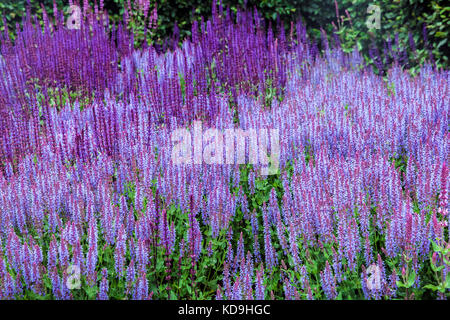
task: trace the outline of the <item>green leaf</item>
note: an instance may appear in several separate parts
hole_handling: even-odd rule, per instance
[[[433,251],[438,252],[440,252],[440,248],[441,249],[432,239],[431,243],[432,242]]]
[[[436,48],[439,48],[446,43],[448,39],[446,38],[442,40],[438,43],[438,44]]]
[[[86,293],[87,294],[89,299],[95,299],[97,295],[98,290],[97,286],[92,286],[94,287],[88,287],[85,289]]]
[[[31,298],[33,300],[48,300],[49,298],[49,296],[43,296],[39,295],[32,291],[28,291],[27,289],[26,293],[26,297]]]
[[[177,300],[178,299],[174,292],[172,291],[170,291],[170,300]]]
[[[437,286],[429,284],[430,285],[425,285],[424,288],[426,289],[430,289],[434,291],[435,291],[439,288]]]
[[[444,255],[443,258],[445,264],[450,266],[450,262],[447,258],[447,255]]]
[[[413,271],[409,274],[408,283],[407,281],[407,286],[408,288],[413,286],[415,282],[416,278],[416,274],[414,270],[411,270]]]

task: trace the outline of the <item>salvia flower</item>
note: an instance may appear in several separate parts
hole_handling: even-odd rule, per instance
[[[106,268],[103,268],[102,271],[102,277],[100,285],[100,290],[98,296],[98,300],[108,300],[108,296],[109,284],[107,277],[108,273]]]
[[[328,260],[326,263],[325,270],[320,272],[321,278],[321,280],[322,288],[324,292],[327,299],[335,299],[337,296],[337,291],[335,278],[333,274],[330,266],[328,262]]]

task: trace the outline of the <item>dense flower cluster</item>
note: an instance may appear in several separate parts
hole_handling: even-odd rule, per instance
[[[199,298],[236,299],[284,298],[289,299],[335,299],[350,280],[363,298],[392,298],[401,290],[396,285],[403,267],[420,275],[431,254],[431,242],[449,242],[448,224],[449,72],[424,66],[416,79],[395,66],[384,79],[367,69],[357,51],[345,55],[339,48],[326,44],[323,55],[311,44],[301,23],[292,26],[290,34],[264,26],[256,11],[235,14],[214,5],[212,19],[193,27],[192,37],[170,52],[158,53],[152,46],[134,50],[132,37],[123,25],[107,27],[93,15],[91,25],[77,30],[66,30],[61,11],[53,23],[45,16],[43,30],[34,26],[39,21],[28,15],[13,44],[5,32],[0,43],[0,298],[7,299],[42,296],[58,299],[96,298],[100,299]],[[173,164],[171,131],[181,126],[193,130],[193,120],[203,121],[205,128],[278,129],[280,140],[280,165],[278,175],[265,177],[259,174],[260,165],[218,164]],[[380,269],[380,289],[367,288],[367,268],[373,263]],[[78,268],[82,289],[72,289],[67,285],[76,275],[72,267]],[[419,276],[413,286],[423,286]]]

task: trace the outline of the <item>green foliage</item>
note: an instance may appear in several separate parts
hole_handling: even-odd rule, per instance
[[[67,104],[73,107],[77,103],[81,111],[85,106],[87,106],[95,100],[95,91],[90,94],[83,92],[83,90],[79,90],[71,89],[66,86],[60,87],[55,83],[47,83],[45,86],[38,78],[28,80],[33,90],[24,93],[26,97],[30,98],[32,101],[36,101],[40,107],[48,102],[49,106],[56,108],[58,111],[65,107]]]
[[[445,242],[437,243],[434,241],[432,241],[432,245],[433,249],[431,254],[430,252],[430,265],[433,272],[434,279],[436,284],[429,284],[423,287],[432,290],[435,292],[439,292],[441,295],[450,290],[450,277],[444,270],[446,266],[449,267],[450,265],[450,244],[446,244]]]
[[[20,23],[26,14],[27,0],[2,0],[0,3],[0,17],[2,14],[7,23],[10,34],[10,36],[14,39],[15,32],[17,23]],[[42,4],[48,13],[53,14],[53,0],[30,0],[31,10],[32,13],[41,16],[43,11],[41,5]],[[60,10],[63,8],[68,7],[68,1],[62,0],[55,0],[57,5]],[[3,23],[0,23],[0,32],[5,32],[5,27]]]
[[[430,58],[430,50],[438,67],[448,67],[448,31],[450,27],[450,6],[445,6],[443,0],[430,1],[426,0],[380,0],[376,1],[360,0],[341,0],[339,4],[342,17],[342,22],[339,28],[338,33],[345,51],[350,52],[355,45],[364,55],[367,62],[372,63],[368,51],[371,45],[375,44],[380,51],[382,57],[386,58],[383,52],[386,41],[391,38],[393,50],[408,48],[408,62],[405,66],[410,68],[412,74],[416,74],[420,65]],[[368,30],[366,23],[368,16],[367,9],[370,4],[379,5],[381,12],[380,29]],[[412,50],[409,33],[414,41],[417,50]],[[427,36],[427,43],[423,34],[423,25],[426,24]],[[344,10],[348,10],[350,18],[345,14],[343,14]],[[398,48],[394,40],[398,34]]]

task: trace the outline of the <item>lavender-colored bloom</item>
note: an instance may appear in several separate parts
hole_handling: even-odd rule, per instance
[[[128,294],[133,286],[135,279],[136,275],[135,264],[133,260],[132,259],[126,271],[126,278],[127,286],[126,290],[127,294]]]
[[[264,300],[265,298],[265,291],[264,276],[264,272],[262,264],[259,269],[256,270],[256,276],[255,295],[255,300]]]
[[[133,294],[133,300],[145,300],[149,299],[148,288],[148,284],[147,277],[145,271],[141,271],[136,282],[135,287]]]
[[[201,233],[199,224],[196,218],[192,217],[191,218],[191,223],[189,228],[188,237],[188,242],[190,249],[190,253],[193,260],[195,262],[199,259],[201,251],[202,238],[203,238]]]
[[[68,242],[63,239],[61,239],[59,246],[59,262],[61,267],[63,268],[67,268],[69,261],[69,257]]]
[[[242,291],[239,277],[237,277],[233,286],[232,292],[231,293],[230,300],[241,300],[242,298]]]
[[[241,232],[237,247],[236,254],[234,257],[233,262],[234,260],[234,266],[233,271],[237,271],[236,270],[238,267],[241,260],[245,258],[245,253],[243,237],[243,233]]]
[[[224,300],[223,297],[222,291],[220,287],[220,286],[219,284],[216,294],[216,298],[215,296],[216,300],[220,301],[218,300]]]
[[[117,274],[118,278],[119,277],[123,276],[124,272],[124,268],[126,249],[126,238],[125,229],[123,225],[123,223],[119,229],[115,243],[116,243],[114,255],[115,265],[115,270]]]
[[[58,245],[55,237],[53,234],[52,239],[50,242],[47,258],[47,268],[48,270],[52,270],[56,266],[58,262]]]
[[[55,298],[59,300],[62,299],[61,286],[61,281],[56,268],[55,266],[53,269],[49,270],[49,274],[50,280],[52,284],[52,293]]]
[[[98,296],[98,300],[108,300],[108,293],[107,295],[109,288],[109,283],[107,279],[107,275],[108,273],[106,268],[103,268],[102,271],[102,277],[100,285],[100,290]]]
[[[278,260],[276,254],[276,253],[273,247],[271,237],[271,232],[269,224],[269,219],[267,211],[264,205],[263,210],[264,232],[265,255],[265,260],[267,268],[272,269],[278,264]]]
[[[320,273],[321,277],[320,281],[321,279],[322,288],[324,292],[327,299],[334,299],[337,297],[336,282],[330,266],[328,262],[328,260],[326,263],[325,270]]]
[[[166,250],[166,254],[169,255],[173,252],[175,243],[176,233],[175,228],[173,222],[170,227],[169,227],[167,219],[167,213],[165,208],[160,216],[159,227],[159,235],[161,243],[165,249]]]
[[[146,244],[144,240],[140,239],[139,239],[137,244],[136,247],[136,260],[138,267],[139,270],[145,270],[146,266],[147,266],[149,257],[148,256],[148,249]]]
[[[86,275],[89,283],[92,287],[97,278],[96,273],[96,267],[98,258],[97,237],[97,223],[91,221],[89,225],[89,234],[88,232],[89,247],[86,260]]]
[[[12,277],[8,272],[3,278],[3,283],[1,294],[1,298],[6,300],[7,299],[14,299],[14,296],[16,292],[15,284]]]
[[[225,295],[226,297],[230,297],[232,292],[231,277],[229,267],[229,262],[225,262],[224,266],[223,275],[223,284]]]
[[[251,170],[248,175],[248,183],[251,195],[255,193],[255,172],[252,170]]]
[[[212,242],[210,239],[210,241],[207,248],[208,255],[209,257],[212,256],[213,252],[212,247]]]

